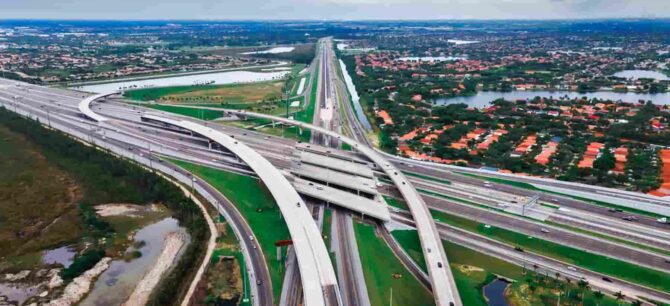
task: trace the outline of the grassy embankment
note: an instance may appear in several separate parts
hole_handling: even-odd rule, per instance
[[[208,182],[228,198],[236,207],[254,230],[254,234],[262,249],[270,272],[275,299],[280,297],[284,271],[283,264],[276,260],[276,250],[274,243],[279,240],[290,239],[290,235],[276,203],[262,182],[252,177],[202,166],[187,162],[175,160],[174,163]]]
[[[506,294],[506,298],[511,305],[557,305],[559,294],[564,305],[571,305],[579,295],[584,305],[593,305],[612,306],[617,305],[616,301],[610,297],[598,298],[596,293],[580,290],[577,284],[565,282],[560,276],[556,280],[556,274],[550,277],[539,275],[512,264],[499,259],[464,247],[444,240],[443,245],[462,300],[464,305],[481,306],[488,305],[481,289],[496,278],[500,277],[513,281]],[[391,233],[398,242],[415,261],[425,269],[425,264],[416,230],[396,230]],[[559,291],[562,286],[562,292]]]
[[[371,304],[375,306],[388,305],[392,290],[393,298],[393,305],[412,305],[416,306],[427,305],[434,305],[434,301],[431,293],[416,279],[407,270],[381,238],[377,237],[373,227],[369,225],[355,222],[354,227],[363,269],[366,284]]]
[[[487,228],[485,224],[436,210],[431,210],[431,214],[435,220],[502,242],[522,248],[526,250],[594,271],[640,284],[670,293],[670,283],[663,281],[670,278],[670,274],[644,267],[606,256],[592,253],[582,250],[502,228],[491,226]],[[387,203],[406,210],[406,205],[403,201],[395,199],[389,201],[387,198]]]

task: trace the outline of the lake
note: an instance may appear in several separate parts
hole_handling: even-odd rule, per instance
[[[472,107],[481,108],[489,106],[491,101],[501,98],[511,101],[532,99],[537,96],[546,98],[550,97],[557,98],[564,97],[575,98],[586,97],[590,99],[592,98],[607,99],[615,101],[630,102],[634,103],[640,100],[649,100],[656,104],[670,104],[670,93],[660,93],[656,94],[640,93],[634,93],[630,92],[626,93],[606,91],[583,93],[564,91],[512,91],[508,92],[486,91],[480,91],[473,95],[460,97],[448,98],[438,98],[434,100],[435,104],[440,105],[459,103],[463,103]]]
[[[629,79],[635,79],[646,78],[660,80],[670,80],[670,77],[669,77],[663,73],[657,71],[643,70],[626,70],[615,73],[614,76]]]
[[[179,226],[178,220],[171,218],[166,218],[158,222],[147,226],[138,231],[133,239],[136,241],[143,241],[146,243],[138,249],[141,253],[141,257],[128,261],[121,259],[114,260],[110,263],[110,267],[99,276],[94,285],[91,291],[79,305],[86,306],[94,306],[119,305],[126,301],[135,288],[137,284],[143,277],[153,266],[156,260],[160,255],[165,244],[165,237],[171,232],[178,232],[188,236],[185,228]],[[179,253],[179,257],[186,247],[186,243]],[[127,251],[135,250],[131,245]],[[185,243],[189,242],[188,238]]]
[[[221,84],[246,83],[280,79],[290,72],[288,71],[260,72],[243,71],[230,71],[226,72],[221,72],[200,74],[168,77],[159,77],[152,79],[146,79],[87,85],[74,87],[72,88],[84,91],[96,93],[109,93],[120,90],[156,87],[178,86],[202,84]]]
[[[292,52],[295,48],[296,47],[277,47],[266,50],[250,52],[240,53],[245,55],[260,54],[275,54]]]

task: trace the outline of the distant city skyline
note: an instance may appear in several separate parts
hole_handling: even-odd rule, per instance
[[[448,0],[437,3],[430,0],[251,0],[244,1],[214,0],[121,0],[111,1],[89,0],[1,0],[0,19],[121,19],[144,20],[167,19],[198,19],[221,20],[258,19],[346,20],[368,20],[391,19],[410,20],[432,19],[566,19],[619,18],[661,18],[670,17],[670,1],[666,0]]]

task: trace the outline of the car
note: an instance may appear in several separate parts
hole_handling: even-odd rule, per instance
[[[612,213],[616,213],[617,212],[616,209],[608,209],[608,211]]]
[[[317,190],[322,190],[325,188],[318,186],[317,185]]]
[[[511,203],[513,204],[517,204],[518,202],[514,200],[512,200]]]
[[[513,249],[516,251],[520,252],[524,252],[524,250],[520,247],[517,246]]]
[[[438,264],[438,268],[442,268],[443,266],[441,262],[438,262],[437,266]]]
[[[549,230],[545,228],[541,228],[541,232],[545,233],[549,233]]]
[[[311,182],[307,184],[310,186],[314,186],[314,183]]]
[[[259,286],[262,285],[262,281],[261,280],[257,280],[256,284]]]
[[[576,273],[577,269],[575,267],[571,266],[567,266],[567,269],[571,271],[575,271]]]
[[[251,241],[254,241],[254,236],[250,235],[249,237]]]
[[[666,264],[667,263],[670,263],[670,259],[665,259]]]
[[[623,220],[628,221],[633,221],[637,220],[637,218],[633,216],[626,216],[622,217]]]
[[[608,282],[610,282],[611,284],[612,280],[608,277],[602,277],[602,280]]]

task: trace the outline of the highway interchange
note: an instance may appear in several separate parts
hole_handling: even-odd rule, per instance
[[[396,246],[383,225],[377,226],[401,260],[428,287],[437,288],[436,303],[440,305],[461,304],[440,241],[445,239],[523,266],[533,265],[552,273],[558,272],[573,279],[586,278],[593,287],[609,293],[623,291],[629,297],[638,296],[668,302],[670,297],[667,293],[617,279],[603,280],[604,275],[580,268],[576,269],[563,262],[529,252],[519,253],[511,246],[432,220],[428,209],[434,209],[500,227],[667,272],[670,268],[667,256],[635,246],[644,245],[668,252],[670,248],[670,233],[667,226],[656,222],[655,218],[639,215],[634,223],[620,219],[624,212],[612,212],[607,208],[565,195],[522,188],[484,180],[464,173],[482,175],[479,170],[424,163],[384,154],[371,149],[363,128],[358,124],[344,87],[333,67],[332,41],[322,40],[316,62],[320,67],[318,95],[313,127],[286,119],[233,111],[227,114],[263,117],[320,131],[312,134],[313,151],[346,158],[354,154],[339,150],[340,142],[347,142],[364,156],[357,157],[370,163],[377,176],[384,178],[380,191],[385,194],[405,198],[411,209],[394,211],[392,221],[412,226],[418,221],[425,225],[418,230],[429,234],[420,236],[427,260],[433,268],[427,276]],[[8,109],[30,117],[39,117],[42,123],[135,160],[188,183],[213,204],[229,221],[242,245],[252,281],[259,285],[251,287],[254,303],[258,305],[274,305],[272,287],[264,258],[251,229],[234,205],[206,182],[163,160],[160,156],[169,156],[231,171],[257,175],[259,170],[249,166],[250,160],[242,160],[230,150],[220,151],[221,147],[234,146],[229,143],[212,146],[212,141],[169,127],[143,121],[141,117],[154,116],[201,126],[240,141],[282,171],[292,167],[292,152],[305,145],[292,140],[273,137],[247,130],[197,120],[126,104],[116,98],[92,97],[92,114],[82,113],[82,100],[92,95],[67,90],[42,87],[0,80],[0,102]],[[294,305],[302,301],[309,305],[368,305],[353,235],[351,214],[338,208],[333,214],[333,235],[338,256],[337,281],[326,276],[327,283],[339,289],[340,293],[322,294],[316,301],[303,290],[297,290],[283,303]],[[548,180],[484,173],[488,175],[560,190],[567,189],[579,194],[590,194],[599,199],[617,198],[641,209],[666,209],[670,206],[666,200],[615,190]],[[551,224],[535,219],[500,211],[500,203],[513,206],[511,201],[521,202],[537,195],[539,202],[549,205],[560,204],[561,209],[538,212],[546,215]],[[625,244],[565,229],[567,225],[627,240],[637,245]],[[323,205],[312,199],[304,201],[313,208],[308,214],[309,220],[323,221]],[[483,206],[473,206],[439,196],[435,193],[474,200]],[[310,268],[302,268],[299,276],[287,280],[293,284],[300,283],[301,276]],[[404,175],[399,170],[419,174],[423,177]],[[535,205],[528,210],[540,210],[547,207]],[[313,76],[316,65],[311,66]]]

